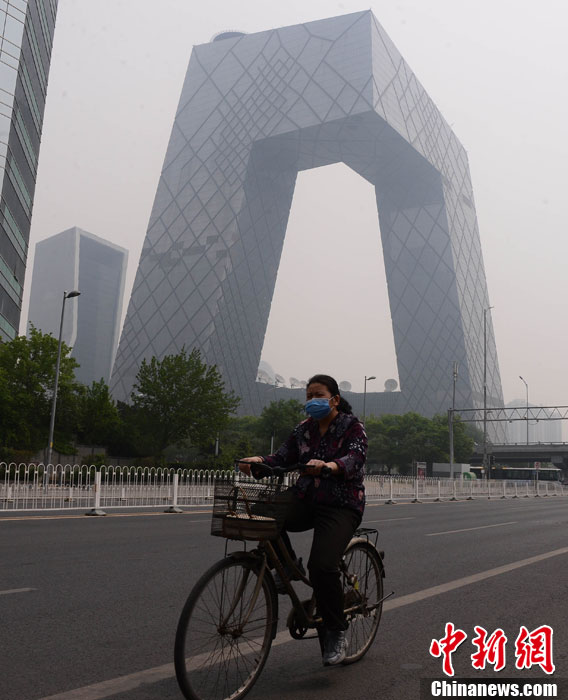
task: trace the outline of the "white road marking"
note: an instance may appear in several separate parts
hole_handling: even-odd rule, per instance
[[[413,517],[402,517],[400,518],[381,519],[377,520],[366,520],[361,523],[361,526],[365,527],[364,526],[369,523],[374,523],[387,522],[396,521],[409,520],[416,519]]]
[[[175,677],[175,669],[173,663],[163,665],[80,688],[43,698],[40,700],[102,700],[117,694],[134,690],[143,685],[155,683]],[[288,630],[283,630],[277,634],[272,643],[273,647],[292,641]],[[206,657],[207,653],[202,655]]]
[[[19,589],[14,589],[0,590],[0,595],[5,595],[23,593],[30,592],[36,590],[35,588],[21,588]]]
[[[465,532],[482,529],[497,527],[514,524],[515,524],[519,521],[511,521],[509,522],[499,523],[495,524],[480,526],[473,527],[440,532],[432,533],[427,533],[426,536],[434,536],[450,534]]]
[[[558,556],[568,553],[568,546],[560,549],[550,551],[546,553],[508,564],[462,578],[395,599],[386,601],[383,607],[384,611],[395,609],[401,607],[472,584],[536,563]]]
[[[41,700],[102,700],[118,694],[131,691],[143,685],[157,682],[172,678],[175,674],[173,662],[164,665],[61,693],[42,698]],[[383,611],[387,612],[417,602],[518,569],[541,561],[568,553],[568,546],[508,564],[407,595],[394,600],[388,600],[384,603]],[[272,646],[276,646],[293,641],[286,629],[277,634]]]
[[[100,521],[100,518],[92,517],[87,519],[84,513],[80,514],[40,515],[12,517],[0,517],[0,523],[4,522],[23,521],[55,520],[68,519],[81,519],[87,522],[91,522]],[[172,515],[161,512],[146,512],[124,513],[119,513],[107,512],[107,518],[148,517],[153,516]],[[211,514],[213,510],[197,510],[195,511],[183,511],[180,515]],[[200,521],[205,523],[205,520]]]

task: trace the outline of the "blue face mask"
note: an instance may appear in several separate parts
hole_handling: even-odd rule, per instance
[[[309,416],[317,420],[322,419],[329,415],[332,409],[329,403],[329,399],[323,398],[319,399],[312,399],[306,402],[304,406],[304,409]]]

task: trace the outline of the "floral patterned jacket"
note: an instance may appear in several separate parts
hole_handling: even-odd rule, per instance
[[[300,475],[294,489],[297,496],[321,504],[348,507],[363,514],[365,503],[365,490],[363,485],[367,447],[367,437],[362,423],[353,415],[340,412],[330,424],[325,434],[320,436],[318,422],[311,417],[297,425],[289,437],[276,453],[262,458],[271,466],[290,466],[300,463],[306,463],[311,459],[319,459],[327,462],[335,461],[341,472],[325,478],[315,477],[311,475]]]

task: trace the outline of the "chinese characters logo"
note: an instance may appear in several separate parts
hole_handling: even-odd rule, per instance
[[[553,629],[547,625],[543,625],[531,631],[522,625],[515,641],[515,667],[520,670],[540,666],[545,673],[552,674],[555,669],[553,661]],[[503,630],[499,628],[490,634],[482,626],[475,626],[475,635],[472,639],[472,644],[477,650],[471,655],[472,667],[479,670],[484,670],[488,665],[492,666],[497,673],[506,667],[506,648],[508,639]],[[452,655],[467,638],[467,633],[448,622],[445,626],[445,635],[440,639],[435,639],[431,641],[429,652],[433,657],[438,658],[442,657],[443,672],[448,676],[454,676],[454,670],[452,662]]]

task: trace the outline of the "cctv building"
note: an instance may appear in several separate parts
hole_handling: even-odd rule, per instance
[[[66,301],[62,338],[72,349],[71,355],[80,365],[75,372],[76,379],[86,385],[103,379],[108,383],[118,344],[128,253],[125,249],[79,228],[74,227],[36,243],[32,280],[28,321],[41,331],[58,337],[62,308],[64,291],[79,290],[82,296]]]
[[[58,0],[5,0],[0,3],[0,340],[10,340],[18,334],[30,228],[44,110]]]
[[[256,378],[296,180],[297,172],[341,161],[375,186],[400,384],[396,401],[388,394],[390,412],[416,411],[429,416],[452,405],[452,363],[459,362],[456,407],[483,406],[484,373],[487,379],[487,405],[502,405],[502,392],[469,169],[465,150],[372,13],[368,11],[252,34],[226,33],[193,50],[168,147],[111,380],[114,397],[127,401],[142,359],[176,353],[183,347],[198,348],[207,362],[218,365],[227,385],[242,398],[241,413],[258,413],[274,392]],[[352,342],[347,331],[337,341]]]

